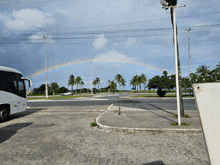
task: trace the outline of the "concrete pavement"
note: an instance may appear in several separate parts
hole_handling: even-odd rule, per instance
[[[185,114],[188,114],[190,118],[181,118],[181,123],[186,123],[190,125],[172,126],[171,123],[178,123],[178,119],[174,117],[177,115],[177,111],[169,110],[149,110],[133,108],[125,107],[120,107],[121,114],[119,116],[118,114],[119,110],[119,106],[117,106],[111,105],[108,110],[101,114],[96,118],[96,121],[99,127],[105,130],[115,131],[120,132],[133,133],[137,131],[141,131],[162,132],[179,132],[183,133],[185,132],[198,133],[196,132],[201,133],[202,132],[201,123],[200,125],[199,115],[197,110],[185,110]]]

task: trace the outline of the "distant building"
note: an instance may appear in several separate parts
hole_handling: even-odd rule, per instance
[[[26,91],[26,94],[29,95],[33,92],[30,91]]]

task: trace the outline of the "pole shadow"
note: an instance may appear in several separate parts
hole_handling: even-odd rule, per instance
[[[150,103],[148,104],[151,105],[153,107],[163,111],[170,114],[175,115],[177,114],[167,111],[166,110],[156,106]]]
[[[154,161],[156,162],[145,163],[141,165],[166,165],[161,161]]]
[[[150,112],[163,118],[170,121],[171,122],[175,122],[175,123],[177,122],[170,119],[156,113],[150,110],[147,111]],[[144,107],[140,105],[141,108],[145,109],[145,107]],[[165,111],[166,112],[168,111],[161,109],[159,109]],[[176,115],[177,114],[171,113],[172,114]],[[168,113],[170,113],[169,111]],[[147,110],[148,109],[146,109],[146,110]]]

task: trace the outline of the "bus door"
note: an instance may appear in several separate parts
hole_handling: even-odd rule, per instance
[[[18,93],[17,100],[17,112],[20,112],[26,110],[26,106],[27,102],[26,97],[26,92],[25,87],[24,80],[17,80]]]

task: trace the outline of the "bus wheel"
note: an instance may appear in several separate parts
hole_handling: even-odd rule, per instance
[[[1,110],[0,113],[0,121],[5,121],[9,115],[9,112],[6,110]]]

